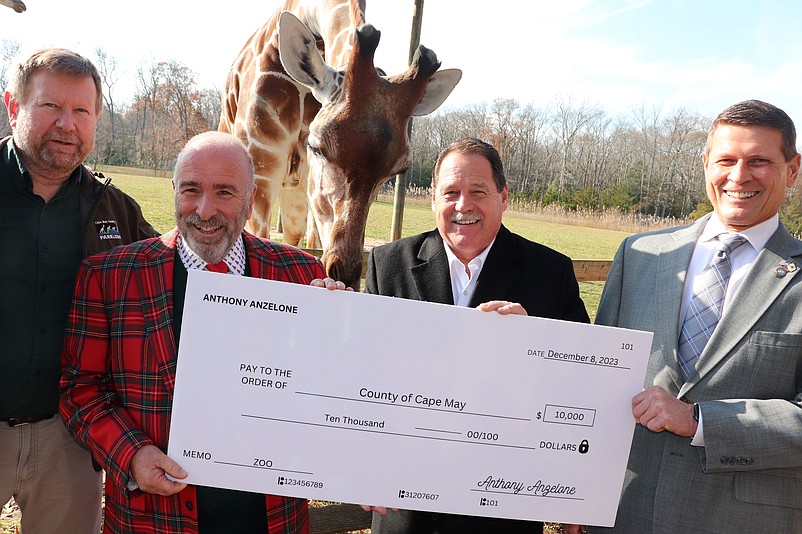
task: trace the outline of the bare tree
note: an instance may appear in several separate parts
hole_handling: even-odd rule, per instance
[[[9,82],[8,71],[12,67],[12,62],[21,49],[21,44],[16,41],[11,41],[3,39],[0,43],[0,93],[4,92]],[[11,133],[11,129],[8,120],[8,114],[2,99],[0,99],[0,137],[5,137]]]
[[[511,167],[507,172],[508,176],[514,171],[518,176],[518,193],[525,193],[535,189],[541,189],[541,180],[542,174],[537,170],[545,165],[548,158],[547,153],[544,149],[546,121],[547,117],[545,111],[535,108],[529,103],[517,116],[514,128],[518,149],[518,157],[516,161],[510,163]]]
[[[694,199],[704,195],[704,179],[701,164],[701,149],[705,141],[704,119],[700,116],[681,107],[663,121],[663,134],[665,146],[662,161],[661,179],[657,195],[656,204],[660,206],[659,216],[664,217],[690,211],[695,207]]]
[[[519,107],[517,100],[497,98],[493,102],[489,111],[489,119],[492,130],[492,134],[488,136],[490,141],[496,148],[504,162],[509,162],[514,152],[515,134],[514,125],[517,111]]]
[[[483,103],[466,106],[462,109],[455,111],[452,118],[456,131],[456,139],[464,137],[476,137],[487,141],[491,138],[492,132],[492,126],[487,109],[487,105]]]
[[[207,88],[200,91],[199,106],[199,112],[205,121],[207,130],[216,130],[217,128],[221,112],[221,94],[219,89],[215,88]]]
[[[651,185],[659,157],[660,135],[660,117],[662,113],[662,108],[658,106],[648,110],[642,106],[632,111],[641,134],[640,147],[643,159],[641,167],[641,181],[639,201],[639,209],[642,213],[651,202]]]
[[[561,195],[568,184],[574,185],[573,170],[570,165],[573,161],[572,156],[577,138],[591,120],[598,117],[602,112],[596,108],[592,108],[584,102],[578,107],[574,107],[570,97],[566,99],[562,98],[556,98],[554,105],[553,128],[561,145],[562,159],[559,174],[558,190]]]
[[[175,156],[186,141],[198,133],[209,130],[219,115],[219,94],[214,90],[209,90],[205,93],[197,88],[196,74],[186,66],[175,61],[166,61],[140,65],[137,72],[138,89],[129,113],[134,124],[133,129],[138,140],[138,158],[143,164],[157,169],[166,170],[171,166]],[[208,114],[214,113],[214,118]]]
[[[163,96],[162,102],[166,114],[177,121],[177,125],[184,137],[183,142],[187,141],[196,134],[206,129],[202,124],[206,122],[200,114],[200,95],[197,90],[196,75],[193,71],[181,63],[172,61],[161,64],[163,85]]]
[[[110,56],[101,48],[97,47],[95,50],[96,58],[95,62],[101,79],[101,83],[103,88],[102,95],[104,106],[106,110],[110,127],[108,137],[100,148],[101,162],[108,162],[112,153],[117,145],[117,137],[116,118],[117,110],[115,106],[114,93],[114,88],[118,81],[117,71],[118,63],[116,59]]]

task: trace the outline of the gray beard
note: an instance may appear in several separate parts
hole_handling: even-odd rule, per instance
[[[179,232],[192,250],[205,262],[211,264],[217,263],[223,260],[235,243],[244,228],[247,216],[243,213],[233,221],[227,221],[218,215],[207,221],[216,224],[223,223],[225,227],[225,234],[218,240],[211,243],[205,243],[196,239],[193,233],[196,224],[204,222],[195,213],[183,218],[176,213],[176,219]]]

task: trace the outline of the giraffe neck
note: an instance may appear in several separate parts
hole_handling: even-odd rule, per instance
[[[335,67],[341,67],[347,62],[348,54],[352,46],[351,42],[353,30],[364,24],[365,0],[290,0],[286,3],[293,6],[285,8],[296,13],[298,17],[312,32],[318,38],[323,41],[325,59],[328,64]]]

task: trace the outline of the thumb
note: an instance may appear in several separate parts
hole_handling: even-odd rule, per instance
[[[177,479],[181,479],[185,478],[188,474],[178,463],[171,458],[165,454],[159,463],[159,467],[164,470],[164,472],[172,477]]]

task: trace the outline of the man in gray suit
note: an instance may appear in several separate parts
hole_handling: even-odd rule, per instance
[[[374,294],[479,308],[485,310],[584,322],[590,320],[581,299],[571,260],[558,252],[513,234],[502,225],[502,215],[507,207],[508,192],[501,159],[494,147],[477,139],[468,138],[454,142],[440,154],[433,170],[432,206],[437,222],[437,230],[407,238],[373,249],[369,257],[365,292]],[[373,534],[428,533],[542,533],[541,523],[434,513],[399,511],[382,516],[375,513],[372,528]],[[482,335],[487,333],[451,332],[453,336]]]
[[[687,227],[632,236],[624,241],[618,251],[599,306],[596,323],[655,332],[643,393],[633,397],[632,408],[637,425],[614,532],[663,533],[802,532],[802,275],[802,244],[779,223],[778,211],[788,188],[795,184],[800,165],[794,123],[780,108],[752,99],[727,108],[713,122],[703,156],[707,193],[715,212]]]

